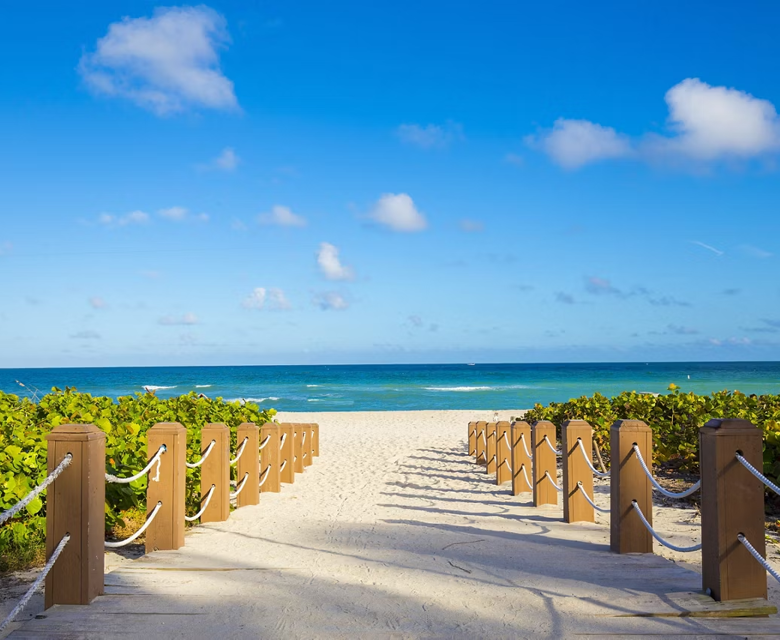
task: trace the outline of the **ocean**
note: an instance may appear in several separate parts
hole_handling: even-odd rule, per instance
[[[261,407],[287,411],[421,410],[425,409],[504,410],[531,408],[537,402],[546,403],[598,392],[608,396],[627,390],[663,394],[671,382],[685,390],[703,394],[725,389],[751,393],[780,393],[780,362],[700,362],[691,363],[513,364],[352,365],[316,366],[241,366],[110,368],[0,369],[0,391],[31,396],[37,388],[39,396],[55,387],[73,387],[83,392],[114,397],[152,390],[161,398],[195,391],[216,399],[256,401]]]

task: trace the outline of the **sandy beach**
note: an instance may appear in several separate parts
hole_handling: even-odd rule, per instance
[[[416,411],[412,412],[281,413],[279,421],[320,423],[321,455],[292,486],[284,486],[280,494],[262,494],[260,506],[235,510],[227,522],[198,526],[188,533],[185,548],[118,563],[106,577],[106,595],[88,607],[56,607],[12,632],[10,638],[351,638],[539,638],[667,635],[671,637],[756,636],[780,630],[778,618],[718,619],[638,616],[674,612],[674,593],[700,590],[699,554],[677,554],[656,545],[656,555],[612,555],[608,550],[608,514],[598,514],[596,524],[563,524],[561,508],[533,509],[529,495],[511,496],[507,484],[499,488],[467,454],[465,439],[468,420],[493,419],[493,411]],[[695,508],[656,508],[655,527],[677,544],[698,542],[700,521]],[[596,489],[596,502],[606,506],[608,486],[601,482]],[[770,583],[770,602],[780,605],[780,588]],[[28,617],[40,612],[40,601],[28,610]],[[520,411],[502,411],[499,419],[507,419]],[[773,563],[780,568],[776,546],[772,548]]]

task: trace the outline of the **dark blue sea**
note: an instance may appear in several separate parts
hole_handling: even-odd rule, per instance
[[[54,387],[76,387],[79,391],[114,397],[152,390],[161,398],[193,392],[229,399],[257,402],[261,407],[292,411],[344,411],[442,409],[525,409],[538,402],[560,401],[597,391],[609,396],[625,390],[664,393],[671,382],[686,390],[704,394],[725,389],[753,393],[780,393],[780,363],[776,362],[698,363],[500,364],[284,366],[225,366],[203,367],[10,369],[0,369],[0,390],[30,397],[37,391],[39,396]]]

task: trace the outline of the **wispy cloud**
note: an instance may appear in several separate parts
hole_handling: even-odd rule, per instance
[[[659,297],[652,297],[648,298],[648,302],[652,305],[656,306],[669,307],[675,306],[684,307],[689,307],[693,305],[689,302],[678,299],[673,296],[664,295]]]
[[[199,320],[194,313],[186,313],[180,316],[172,315],[167,315],[163,316],[158,319],[158,324],[165,326],[179,326],[184,325],[186,326],[199,324]]]
[[[96,310],[106,309],[108,305],[102,297],[98,296],[94,296],[89,299],[89,303],[92,308]]]
[[[484,224],[480,221],[469,219],[462,219],[459,223],[460,229],[465,232],[469,233],[473,233],[482,232],[484,229]]]
[[[109,213],[101,213],[98,217],[98,223],[105,226],[122,227],[132,225],[140,225],[148,223],[150,219],[149,213],[137,210],[123,215],[117,215]]]
[[[232,147],[226,147],[213,161],[213,166],[224,171],[234,171],[238,166],[240,159]]]
[[[188,214],[188,210],[186,208],[179,206],[174,206],[169,208],[159,210],[158,212],[160,216],[166,219],[174,221],[184,221]]]
[[[619,289],[613,286],[609,280],[597,277],[586,277],[586,289],[590,294],[597,295],[612,295],[620,297],[625,297],[625,294]]]
[[[328,291],[315,294],[312,300],[313,304],[322,310],[346,310],[349,306],[349,304],[345,297],[340,293],[333,291]]]
[[[555,301],[563,304],[572,305],[576,303],[574,297],[570,294],[563,292],[556,292],[555,297]]]
[[[93,330],[82,330],[70,335],[70,338],[80,340],[97,340],[101,338],[101,335],[97,332]]]
[[[293,212],[289,207],[278,205],[274,205],[270,212],[260,214],[258,217],[258,223],[265,225],[271,225],[289,227],[304,227],[308,224],[305,218]]]
[[[454,142],[464,139],[462,125],[448,120],[445,124],[441,125],[429,124],[424,126],[417,124],[403,124],[398,127],[395,134],[406,144],[412,145],[424,149],[445,148]]]
[[[700,333],[697,329],[679,325],[669,324],[667,327],[667,331],[672,334],[681,335],[696,335]]]
[[[220,70],[219,51],[229,43],[230,39],[224,17],[212,9],[202,5],[194,7],[157,8],[152,17],[129,18],[110,24],[106,35],[97,41],[95,51],[82,55],[79,70],[88,88],[96,94],[124,98],[159,115],[166,115],[194,108],[233,110],[238,108],[233,84]]]
[[[282,289],[274,288],[256,287],[242,302],[242,306],[246,309],[261,310],[266,308],[270,310],[290,310],[292,306],[286,297]]]
[[[426,229],[428,225],[425,217],[416,207],[411,197],[405,193],[396,194],[386,193],[381,196],[369,214],[369,218],[381,225],[398,232],[418,232]]]
[[[755,246],[749,245],[744,244],[739,247],[740,251],[748,256],[760,259],[766,259],[772,257],[773,253],[770,252]]]
[[[336,281],[353,280],[355,276],[354,271],[351,267],[342,264],[339,257],[339,249],[330,243],[322,242],[317,253],[317,262],[321,272],[327,279]]]
[[[691,244],[698,246],[707,250],[719,256],[725,255],[725,252],[718,249],[710,245],[704,243],[700,241],[695,240],[691,242],[690,240]]]

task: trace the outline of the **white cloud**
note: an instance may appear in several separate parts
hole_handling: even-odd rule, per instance
[[[424,126],[417,124],[402,124],[397,128],[396,133],[402,142],[425,149],[438,148],[444,148],[450,145],[454,140],[463,140],[462,125],[449,121],[443,125],[439,125],[429,124]]]
[[[707,244],[700,241],[691,241],[691,244],[693,244],[711,252],[719,256],[723,256],[724,252],[712,246]]]
[[[323,310],[344,310],[348,308],[349,304],[344,297],[344,296],[337,292],[332,291],[321,293],[314,295],[313,304]]]
[[[766,259],[772,257],[773,253],[761,248],[751,245],[742,245],[738,248],[745,254],[752,257],[762,259]]]
[[[222,74],[219,64],[219,50],[230,41],[225,19],[215,11],[202,5],[197,7],[157,8],[151,18],[125,18],[108,26],[108,33],[97,41],[95,51],[82,56],[78,69],[88,86],[94,93],[125,98],[159,115],[175,113],[194,107],[217,109],[236,109],[238,105],[232,82]]]
[[[102,309],[107,308],[107,304],[103,298],[98,296],[94,296],[89,299],[90,306],[94,309]]]
[[[263,310],[266,306],[271,310],[288,310],[292,308],[282,289],[274,288],[257,287],[242,301],[242,306],[246,309]]]
[[[696,78],[687,78],[667,91],[665,98],[669,110],[667,134],[647,133],[634,140],[612,128],[584,120],[557,119],[552,129],[526,138],[526,142],[532,147],[541,149],[554,161],[565,168],[574,169],[590,163],[609,158],[635,158],[648,161],[666,160],[676,162],[683,160],[701,163],[721,160],[748,159],[780,151],[780,120],[773,104],[736,89],[710,85]]]
[[[158,323],[165,326],[194,325],[199,323],[197,316],[193,313],[186,313],[181,316],[166,315],[159,318]]]
[[[260,224],[293,227],[304,227],[307,223],[306,219],[299,215],[292,212],[290,208],[279,205],[274,205],[270,212],[261,214],[257,217]]]
[[[187,217],[188,211],[186,208],[178,206],[174,206],[166,209],[162,209],[158,211],[159,215],[167,219],[174,221],[183,221]]]
[[[218,157],[214,159],[213,164],[216,168],[226,171],[232,171],[236,169],[240,161],[240,159],[235,152],[233,148],[228,147],[224,149]]]
[[[324,241],[320,246],[317,256],[317,262],[322,273],[329,280],[353,280],[355,276],[352,268],[341,264],[339,257],[339,249],[335,246]]]
[[[381,196],[368,216],[375,221],[395,231],[404,232],[415,232],[424,230],[427,226],[427,222],[423,214],[417,210],[411,197],[404,193],[396,194],[388,193]]]
[[[144,224],[150,221],[150,215],[140,210],[137,210],[121,216],[108,213],[101,213],[98,217],[98,222],[103,225],[108,226],[125,226],[137,224]]]

